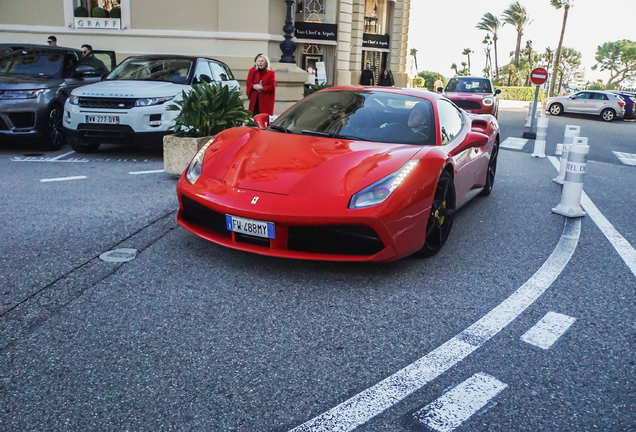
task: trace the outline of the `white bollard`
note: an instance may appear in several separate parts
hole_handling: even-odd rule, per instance
[[[560,203],[551,211],[567,217],[579,217],[587,215],[582,209],[580,205],[580,200],[583,188],[583,177],[585,173],[589,150],[588,139],[585,137],[574,138],[574,143],[569,146],[569,150],[568,159]]]
[[[565,173],[566,169],[569,149],[570,144],[561,144],[562,148],[561,156],[560,161],[560,167],[558,176],[553,179],[554,182],[558,184],[563,185],[565,177]]]
[[[572,144],[574,139],[575,138],[580,136],[580,126],[572,125],[566,125],[563,142],[562,144],[557,144],[556,150],[555,154],[560,155],[562,150],[562,146],[565,144]]]
[[[545,153],[546,139],[548,123],[548,118],[545,116],[538,118],[537,125],[537,136],[535,140],[534,151],[532,154],[533,157],[544,158],[546,157]]]
[[[530,103],[529,101],[529,108],[526,121],[525,127],[530,127],[531,125],[532,114],[534,103],[532,100]]]

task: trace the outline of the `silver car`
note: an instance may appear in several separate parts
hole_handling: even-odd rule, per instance
[[[599,115],[602,120],[609,122],[617,118],[623,118],[625,113],[625,102],[615,94],[604,91],[581,91],[570,95],[548,98],[544,101],[544,105],[551,114],[556,116],[564,113],[570,113]]]

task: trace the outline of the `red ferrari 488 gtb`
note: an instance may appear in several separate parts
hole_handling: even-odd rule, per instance
[[[202,238],[227,247],[272,256],[303,259],[349,261],[390,261],[412,254],[431,257],[441,249],[450,234],[456,209],[478,194],[490,195],[495,177],[499,140],[499,125],[492,115],[472,115],[458,108],[442,95],[415,89],[352,87],[329,88],[312,94],[298,102],[270,124],[268,114],[256,115],[255,120],[259,127],[238,127],[221,132],[201,148],[179,180],[177,190],[180,206],[177,219],[181,226]]]

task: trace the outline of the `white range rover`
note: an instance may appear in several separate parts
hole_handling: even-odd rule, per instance
[[[102,143],[115,144],[161,144],[164,135],[171,133],[170,128],[179,112],[165,109],[174,98],[181,95],[182,90],[188,91],[192,85],[202,82],[220,82],[232,88],[240,88],[229,67],[222,62],[207,58],[182,56],[151,55],[147,56],[128,57],[100,82],[74,89],[65,104],[63,121],[65,134],[73,150],[84,153],[96,151]]]

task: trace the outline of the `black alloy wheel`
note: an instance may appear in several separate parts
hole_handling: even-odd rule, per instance
[[[552,115],[557,116],[561,115],[563,113],[563,109],[562,105],[558,103],[555,103],[550,106],[549,111]]]
[[[55,151],[58,150],[62,147],[64,140],[62,121],[62,107],[58,104],[53,104],[48,111],[42,144],[43,149]]]
[[[444,171],[441,176],[436,187],[430,214],[427,222],[426,231],[425,244],[417,254],[422,257],[430,257],[439,252],[448,238],[451,231],[456,207],[455,190],[452,177],[448,172]]]
[[[605,108],[601,113],[601,117],[603,121],[610,122],[614,120],[616,116],[615,117],[615,112],[614,110],[610,108]]]
[[[482,196],[486,196],[490,195],[494,185],[495,175],[496,177],[497,160],[499,149],[499,137],[497,137],[492,149],[489,161],[486,178],[486,182],[484,188],[480,194]]]

